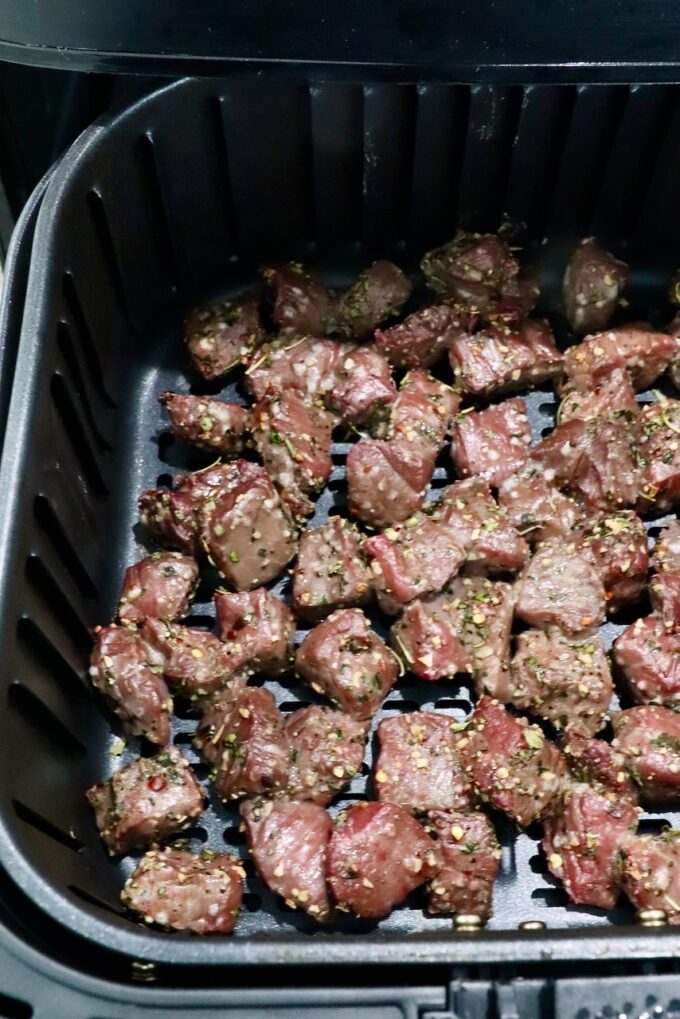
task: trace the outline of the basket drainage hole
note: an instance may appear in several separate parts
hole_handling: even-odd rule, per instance
[[[0,993],[0,1016],[3,1019],[30,1019],[34,1014],[33,1008],[26,1003],[13,997]]]
[[[156,482],[157,486],[170,489],[172,488],[173,480],[171,474],[167,473],[163,473],[157,476]]]
[[[261,898],[258,894],[250,892],[243,895],[243,905],[248,912],[255,912],[261,908]]]

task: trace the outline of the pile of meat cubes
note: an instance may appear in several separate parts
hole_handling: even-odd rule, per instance
[[[176,838],[205,810],[206,792],[171,739],[174,702],[188,703],[198,717],[194,745],[208,764],[214,795],[239,814],[256,870],[271,891],[321,924],[344,912],[377,921],[421,886],[426,913],[488,919],[500,855],[493,822],[505,814],[518,829],[540,823],[547,866],[574,902],[610,910],[623,891],[638,910],[661,909],[671,923],[680,923],[680,832],[637,836],[640,806],[680,803],[680,529],[674,521],[661,530],[650,557],[644,519],[658,520],[680,501],[680,402],[656,392],[638,399],[665,372],[680,382],[680,321],[659,332],[643,321],[607,328],[627,282],[628,267],[587,238],[572,255],[564,279],[564,312],[576,342],[562,353],[546,320],[531,316],[540,292],[536,274],[520,265],[502,235],[461,234],[421,260],[428,301],[414,308],[413,283],[392,263],[378,260],[344,291],[331,292],[318,274],[296,263],[264,268],[268,300],[251,294],[199,308],[186,319],[186,343],[193,372],[209,382],[237,374],[250,406],[172,391],[160,396],[176,439],[213,454],[210,466],[140,495],[140,518],[153,552],[126,571],[115,623],[97,630],[89,675],[125,728],[157,748],[88,790],[98,827],[110,854],[144,853],[122,892],[123,903],[150,924],[201,933],[233,931],[240,911],[245,871],[238,858],[225,852],[190,853]],[[405,673],[412,684],[467,677],[477,704],[466,721],[439,710],[387,713],[374,725],[384,699]],[[333,468],[330,445],[339,434],[353,438],[346,466],[347,515],[331,515],[322,526],[305,526]],[[561,399],[555,429],[533,445],[523,391],[553,383]],[[221,580],[214,593],[216,632],[183,626],[202,571]],[[362,769],[367,738],[378,738],[369,798],[338,811],[332,803]],[[310,704],[283,715],[265,681],[294,676],[310,687]],[[624,607],[632,620],[607,652],[597,630]],[[434,492],[430,479],[446,448],[451,460],[450,484]],[[293,577],[288,601],[269,590],[285,570]],[[614,682],[630,708],[610,711]],[[373,629],[368,614],[389,626],[389,644]]]

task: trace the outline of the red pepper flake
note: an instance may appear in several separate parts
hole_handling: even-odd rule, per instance
[[[167,783],[166,779],[159,775],[156,775],[149,779],[147,784],[149,789],[155,792],[160,792],[166,787]]]

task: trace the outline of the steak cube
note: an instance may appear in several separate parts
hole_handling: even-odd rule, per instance
[[[550,478],[550,470],[529,460],[521,470],[505,479],[499,487],[498,498],[499,504],[506,514],[508,522],[531,544],[566,536],[582,515],[582,510],[574,500],[560,492]]]
[[[576,550],[593,565],[599,574],[605,589],[608,611],[615,611],[624,605],[638,601],[645,589],[649,562],[646,531],[642,522],[634,512],[626,510],[600,517],[578,526],[573,533]]]
[[[161,674],[162,670],[158,659],[138,632],[129,628],[112,625],[96,630],[95,645],[92,652],[89,673],[93,685],[109,702],[115,714],[122,720],[125,730],[132,735],[139,735],[158,745],[166,745],[170,739],[170,722],[173,706],[167,686]]]
[[[267,266],[260,270],[267,284],[274,292],[274,305],[272,311],[272,319],[282,332],[289,332],[295,334],[324,335],[330,300],[330,296],[319,274],[306,268],[299,263],[292,262]]]
[[[374,424],[382,420],[387,416],[389,406],[395,401],[397,393],[388,361],[373,346],[365,345],[352,347],[338,360],[333,387],[327,394],[327,401],[331,409],[337,412],[344,420],[357,424]]]
[[[346,460],[348,502],[351,513],[372,527],[388,527],[402,522],[415,513],[422,504],[434,468],[435,456],[433,452],[424,453],[420,447],[406,442],[365,439],[352,445]]]
[[[509,279],[504,283],[500,297],[484,309],[481,317],[484,322],[491,324],[516,325],[526,319],[536,304],[540,295],[540,277],[538,272],[534,267],[525,266],[520,270],[518,275]]]
[[[198,448],[228,456],[238,455],[243,449],[246,433],[250,426],[250,416],[246,408],[236,403],[229,403],[202,396],[164,392],[159,399],[169,414],[172,431],[180,440]]]
[[[408,316],[401,322],[385,330],[376,329],[375,334],[375,345],[394,367],[401,368],[426,368],[436,363],[453,340],[462,335],[474,325],[475,318],[452,302],[442,302],[419,309]]]
[[[539,630],[527,630],[516,637],[516,650],[511,667],[511,686],[508,701],[520,710],[529,712],[550,722],[558,729],[592,736],[603,728],[613,691],[612,679],[608,661],[601,641],[597,636],[585,641],[574,641],[558,633],[547,634]]]
[[[638,802],[638,789],[625,768],[625,757],[615,746],[600,739],[588,739],[572,731],[564,749],[570,773],[576,781],[584,782],[602,792],[614,792],[617,798],[627,800],[634,804]]]
[[[225,853],[216,854],[206,850],[198,854],[180,850],[166,849],[148,852],[125,884],[121,900],[126,907],[142,916],[144,921],[181,931],[190,931],[200,934],[228,934],[233,932],[241,908],[245,871],[237,858]]]
[[[680,792],[680,717],[677,712],[658,705],[641,705],[613,714],[614,739],[613,744],[624,757],[626,767],[632,775],[639,788],[642,801],[645,805],[664,805],[677,802]]]
[[[658,703],[673,707],[680,703],[680,634],[669,632],[660,617],[651,615],[628,626],[616,639],[613,646],[614,660],[623,674],[633,700],[638,703]]]
[[[478,476],[494,487],[498,487],[507,477],[524,466],[528,457],[528,452],[531,436],[524,399],[514,398],[480,411],[460,415],[455,426],[451,449],[451,454],[457,469],[463,477]]]
[[[453,718],[432,712],[418,711],[383,719],[378,725],[379,752],[373,776],[378,799],[383,802],[393,803],[413,811],[444,809],[465,810],[471,806],[471,793],[469,781],[462,768],[456,746],[456,732],[461,727]]]
[[[215,302],[196,309],[187,318],[185,324],[185,336],[189,358],[195,370],[207,380],[214,380],[229,371],[262,342],[265,334],[261,323],[257,299],[254,295],[245,294],[233,300]]]
[[[194,744],[215,769],[215,788],[221,799],[227,801],[271,792],[284,787],[288,776],[289,754],[284,729],[283,719],[270,692],[261,688],[246,688],[227,695],[208,709],[200,722]]]
[[[228,687],[232,690],[245,684],[245,676],[220,640],[212,633],[170,623],[160,619],[147,619],[143,625],[142,636],[158,655],[164,679],[176,693],[201,706],[206,705]]]
[[[459,231],[451,241],[427,253],[420,262],[428,286],[440,294],[453,296],[463,304],[484,310],[502,298],[504,291],[514,283],[519,273],[519,266],[506,241],[496,234],[478,234]]]
[[[431,915],[448,914],[479,916],[484,922],[492,915],[493,886],[498,874],[501,851],[493,826],[483,813],[462,813],[452,810],[433,810],[427,814],[426,830],[437,838],[439,866],[428,886],[427,912]]]
[[[680,571],[680,520],[674,519],[661,530],[656,540],[651,557],[651,564],[654,569],[660,572],[665,571]]]
[[[556,539],[539,546],[533,558],[526,564],[518,580],[519,591],[517,605],[517,614],[529,625],[540,628],[557,627],[570,636],[592,633],[605,621],[605,590],[597,570],[583,555]]]
[[[499,581],[493,581],[480,577],[459,577],[448,588],[442,610],[450,614],[459,640],[467,653],[477,692],[505,700],[509,681],[510,637],[516,598],[516,593],[512,585]]]
[[[204,813],[203,793],[188,763],[175,747],[170,747],[154,757],[140,758],[114,774],[106,783],[98,782],[87,791],[87,798],[95,813],[96,822],[102,839],[112,855],[121,855],[159,841],[179,831],[190,821]]]
[[[598,245],[593,237],[582,240],[573,254],[565,272],[563,283],[563,298],[566,316],[574,332],[583,335],[605,329],[617,306],[620,295],[627,283],[629,267],[626,263],[617,259]]]
[[[337,377],[340,361],[346,357],[353,348],[349,345],[332,340],[307,337],[291,342],[287,336],[262,347],[251,360],[245,374],[245,383],[256,402],[271,394],[294,392],[311,404],[319,399],[326,400],[337,384]]]
[[[367,722],[357,720],[342,712],[318,704],[292,712],[286,720],[285,731],[290,750],[290,768],[286,791],[287,795],[293,800],[308,800],[323,806],[342,790],[360,770],[363,762],[368,726]]]
[[[235,593],[217,590],[214,597],[219,635],[224,644],[235,669],[247,668],[250,672],[262,672],[275,675],[289,671],[293,657],[293,641],[295,622],[292,612],[287,605],[264,588],[259,588],[252,591]]]
[[[310,802],[265,801],[257,799],[247,801],[241,805],[240,812],[244,820],[249,849],[262,879],[274,894],[281,895],[290,909],[301,908],[320,923],[330,920],[331,910],[326,882],[326,857],[333,826],[330,817],[322,807]]]
[[[332,324],[329,330],[351,338],[360,339],[370,336],[377,327],[400,312],[412,292],[412,284],[397,266],[386,260],[378,260],[361,273],[353,283],[334,299],[330,314]]]
[[[383,918],[412,891],[436,873],[436,845],[414,818],[403,808],[392,804],[361,802],[353,805],[339,817],[328,848],[328,879],[339,908],[369,919]]]
[[[296,653],[295,663],[297,672],[316,691],[327,696],[344,711],[355,719],[364,720],[370,719],[397,679],[397,665],[393,655],[381,639],[369,629],[369,621],[360,609],[343,609],[335,612],[311,631],[305,638]]]
[[[674,925],[680,924],[680,832],[668,827],[658,837],[646,836],[630,839],[622,849],[622,879],[624,891],[638,911],[660,910],[665,913],[669,924]]]
[[[630,374],[634,387],[639,391],[647,390],[665,369],[677,350],[674,338],[665,333],[654,332],[645,324],[632,324],[591,336],[567,350],[564,356],[564,367],[567,375],[577,388],[587,392],[617,368],[626,368]]]
[[[316,620],[336,609],[366,602],[372,592],[372,575],[361,549],[361,536],[356,526],[340,516],[333,516],[321,527],[304,531],[300,539],[293,579],[293,605],[297,614],[304,619]]]
[[[391,643],[409,671],[420,679],[432,682],[444,677],[453,677],[456,673],[471,672],[473,667],[468,654],[457,636],[455,613],[451,611],[449,604],[451,600],[446,593],[421,600],[416,600],[405,606],[401,615],[391,628]]]
[[[570,384],[562,390],[563,399],[559,406],[557,420],[560,425],[572,420],[588,421],[598,417],[611,418],[621,415],[637,416],[640,410],[630,376],[625,368],[613,368],[610,373],[603,377],[588,390]]]
[[[509,522],[503,509],[496,503],[487,484],[480,479],[470,478],[447,487],[435,510],[435,518],[446,523],[447,527],[467,554],[468,569],[476,571],[512,571],[520,569],[530,554],[525,540]]]
[[[460,335],[450,344],[449,357],[455,380],[464,392],[486,396],[508,391],[536,386],[560,374],[562,367],[562,356],[555,345],[552,331],[546,321],[528,319],[517,326],[495,325],[473,335]]]
[[[478,702],[465,731],[461,733],[457,743],[463,765],[470,775],[473,785],[482,798],[507,814],[520,826],[526,826],[547,814],[554,806],[555,799],[560,790],[564,768],[564,758],[555,746],[547,741],[539,728],[511,715],[497,701],[483,695]]]
[[[680,571],[667,571],[655,575],[650,582],[650,593],[653,609],[663,620],[667,629],[673,632],[680,632]]]
[[[186,615],[198,584],[199,574],[198,566],[193,559],[177,553],[160,553],[154,553],[126,570],[118,608],[118,616],[122,624],[140,624],[147,617],[158,618],[174,621]]]
[[[643,462],[640,495],[640,507],[642,513],[655,513],[666,512],[675,506],[680,499],[680,442],[678,438],[680,431],[680,401],[663,399],[645,406],[640,417],[641,435],[639,452]]]
[[[421,449],[424,455],[437,456],[460,405],[460,394],[449,386],[436,380],[427,372],[415,370],[409,372],[403,379],[397,396],[392,407],[391,436],[393,440],[411,444]]]

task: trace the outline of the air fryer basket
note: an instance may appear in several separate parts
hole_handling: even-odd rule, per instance
[[[426,919],[414,898],[377,926],[347,919],[329,933],[281,907],[255,876],[249,861],[245,910],[234,937],[204,939],[143,929],[122,913],[117,895],[134,861],[112,862],[105,853],[82,795],[87,786],[133,756],[138,746],[113,756],[116,737],[86,681],[90,626],[110,619],[124,567],[140,555],[135,502],[140,491],[195,463],[168,438],[156,398],[165,388],[185,390],[195,381],[187,374],[181,336],[181,315],[192,302],[237,291],[267,258],[298,258],[318,264],[338,284],[373,256],[387,256],[412,269],[425,248],[449,238],[457,227],[495,230],[504,218],[542,266],[546,307],[555,307],[565,253],[576,239],[593,232],[628,258],[634,268],[629,316],[663,313],[665,280],[680,252],[674,229],[680,204],[680,90],[675,86],[494,86],[318,83],[234,77],[226,81],[184,81],[171,84],[83,134],[59,166],[40,211],[0,480],[0,643],[2,655],[0,720],[0,860],[23,891],[55,918],[93,941],[141,959],[188,964],[485,961],[673,955],[680,950],[678,934],[634,928],[632,909],[623,904],[610,914],[573,907],[545,871],[534,831],[516,836],[502,827],[503,856],[492,922],[480,935],[455,933],[448,918]],[[425,705],[462,717],[470,710],[469,690],[450,681],[431,684],[401,682],[383,708],[384,715]],[[209,811],[187,834],[190,844],[245,853],[236,815],[211,801]],[[346,446],[337,445],[330,484],[314,519],[343,510],[340,490]],[[546,391],[528,397],[535,435],[552,422],[553,395]],[[314,697],[307,689],[290,682],[269,684],[285,712]],[[195,719],[178,717],[173,737],[206,776],[189,742]],[[212,612],[207,590],[196,604],[191,622],[201,626]],[[367,776],[358,775],[340,804],[363,797]],[[517,931],[527,919],[544,921],[546,931]],[[446,457],[442,457],[434,485],[446,483]],[[647,816],[642,830],[655,830],[660,819]]]

